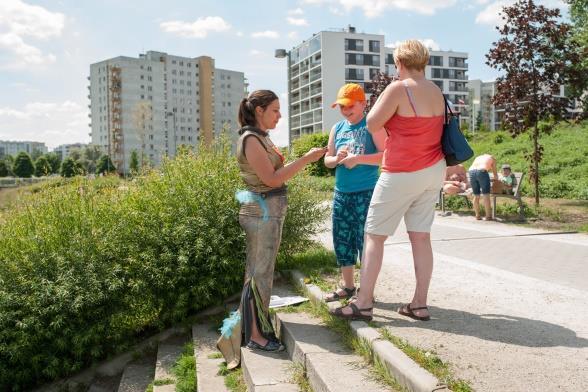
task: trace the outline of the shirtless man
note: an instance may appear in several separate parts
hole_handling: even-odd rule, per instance
[[[446,168],[444,185],[443,186],[443,191],[445,194],[452,195],[458,194],[463,192],[469,187],[466,170],[463,165],[459,164],[460,165],[450,166]]]
[[[494,179],[498,179],[496,164],[496,160],[491,154],[484,154],[475,158],[469,169],[470,182],[474,196],[473,205],[475,215],[477,220],[481,220],[479,204],[480,196],[482,196],[486,215],[484,220],[492,220],[492,210],[490,198],[490,191],[491,187],[489,171],[492,171]]]

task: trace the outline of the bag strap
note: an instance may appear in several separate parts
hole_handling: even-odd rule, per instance
[[[445,104],[445,122],[443,123],[448,124],[449,122],[449,118],[454,116],[454,114],[452,111],[447,99],[444,94],[443,96]]]
[[[403,80],[403,84],[405,88],[406,93],[409,100],[409,102],[412,108],[416,118],[417,117],[418,117],[414,101],[414,98],[410,89],[409,88],[407,83],[406,80]]]

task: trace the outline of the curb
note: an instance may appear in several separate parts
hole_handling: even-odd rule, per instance
[[[433,375],[421,367],[403,352],[387,340],[384,339],[378,331],[362,321],[351,321],[350,325],[354,334],[359,338],[363,339],[373,350],[373,354],[388,370],[394,377],[398,383],[412,392],[450,391],[446,385],[442,383]],[[303,290],[309,297],[312,302],[323,306],[326,305],[330,308],[341,305],[336,302],[332,302],[327,304],[323,301],[323,293],[319,287],[311,284],[307,285],[303,274],[299,271],[293,269],[290,273],[295,285]]]

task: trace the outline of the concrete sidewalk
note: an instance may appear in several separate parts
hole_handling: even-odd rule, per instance
[[[588,268],[588,236],[580,234],[554,235],[547,232],[492,222],[479,222],[469,217],[437,217],[432,232],[435,266],[429,297],[432,321],[418,322],[399,315],[396,311],[401,304],[410,300],[414,289],[414,274],[410,246],[404,227],[400,227],[396,235],[388,239],[384,255],[384,261],[376,291],[377,301],[374,320],[381,326],[389,328],[392,333],[423,349],[436,351],[443,360],[453,364],[455,376],[468,380],[476,391],[584,391],[588,385]],[[320,236],[325,245],[332,247],[329,231]]]

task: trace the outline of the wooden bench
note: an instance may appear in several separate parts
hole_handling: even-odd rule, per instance
[[[516,200],[518,204],[519,210],[519,219],[524,221],[524,208],[523,203],[521,198],[520,189],[524,174],[520,172],[512,172],[515,176],[516,180],[516,185],[512,188],[513,194],[499,194],[491,193],[490,195],[492,199],[493,205],[492,216],[495,220],[496,216],[496,198],[502,197]],[[441,188],[440,195],[440,204],[442,213],[445,213],[445,199],[446,195]],[[471,204],[469,200],[469,196],[473,194],[467,192],[463,192],[458,194],[450,196],[459,196],[464,197],[469,208],[471,208]],[[469,172],[468,175],[468,183],[469,181]]]

